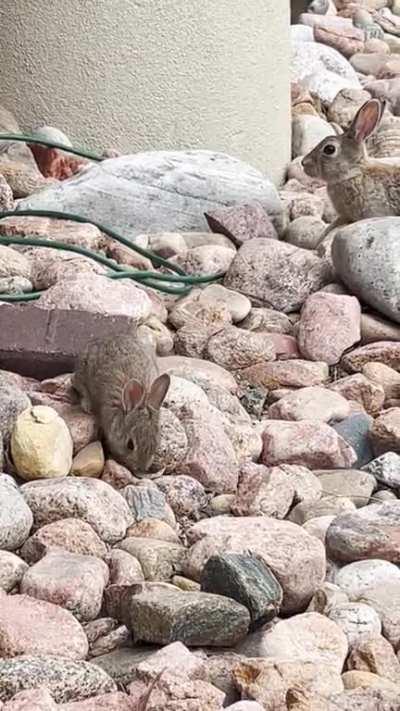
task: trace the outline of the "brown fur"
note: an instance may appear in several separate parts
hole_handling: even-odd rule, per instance
[[[363,219],[395,215],[400,215],[400,161],[378,160],[369,158],[364,142],[376,129],[382,118],[385,104],[375,99],[365,103],[357,113],[351,125],[343,135],[326,138],[302,160],[305,173],[311,177],[326,180],[329,195],[342,223],[353,222]],[[327,148],[333,155],[326,155]]]
[[[135,333],[91,342],[78,360],[72,383],[81,396],[83,410],[92,411],[96,418],[112,455],[136,474],[144,473],[150,469],[159,440],[159,412],[170,383],[168,374],[159,376],[155,351],[149,344],[141,342]]]

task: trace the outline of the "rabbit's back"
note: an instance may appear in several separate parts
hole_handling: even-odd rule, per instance
[[[105,405],[116,406],[121,403],[121,394],[125,384],[133,378],[147,388],[158,374],[157,363],[155,353],[148,343],[144,343],[134,334],[125,334],[117,337],[113,336],[102,340],[95,340],[89,343],[79,359],[75,373],[75,380],[76,384],[83,383],[88,394],[95,412],[101,410]]]
[[[358,173],[340,182],[328,186],[328,192],[336,210],[340,216],[351,222],[370,218],[400,215],[400,163],[389,159],[387,160],[368,160],[368,164]]]

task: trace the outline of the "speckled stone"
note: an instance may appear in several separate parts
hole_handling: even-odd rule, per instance
[[[59,703],[84,699],[97,694],[111,692],[117,690],[116,684],[107,674],[96,665],[83,661],[76,662],[57,657],[45,656],[24,656],[12,659],[0,660],[0,701],[7,701],[21,690],[44,686],[49,690],[55,701]]]

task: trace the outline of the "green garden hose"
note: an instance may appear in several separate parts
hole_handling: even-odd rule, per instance
[[[212,275],[198,276],[188,275],[177,265],[137,245],[133,244],[127,239],[108,227],[79,215],[51,210],[18,210],[0,212],[0,220],[9,217],[24,217],[28,216],[47,217],[72,221],[80,223],[92,224],[109,237],[133,251],[147,258],[157,267],[163,267],[175,273],[167,274],[145,270],[124,269],[113,260],[86,248],[57,241],[43,239],[32,236],[0,236],[0,244],[7,245],[18,245],[44,247],[63,250],[76,253],[90,258],[109,268],[106,276],[113,279],[127,278],[164,293],[183,296],[189,293],[194,285],[215,282],[222,279],[224,272],[220,272]],[[34,143],[63,150],[94,161],[100,161],[104,159],[89,152],[77,149],[33,136],[18,134],[0,134],[0,140],[19,141],[27,143]],[[22,302],[38,299],[44,291],[32,291],[23,293],[13,294],[0,293],[0,301],[11,302]]]

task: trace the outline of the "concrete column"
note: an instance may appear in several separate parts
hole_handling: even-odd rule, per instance
[[[115,147],[126,152],[155,149],[209,148],[228,152],[267,172],[276,182],[280,181],[290,155],[289,64],[289,0],[50,0],[0,0],[0,103],[15,112],[24,129],[42,123],[54,125],[66,132],[72,141],[93,149]]]

